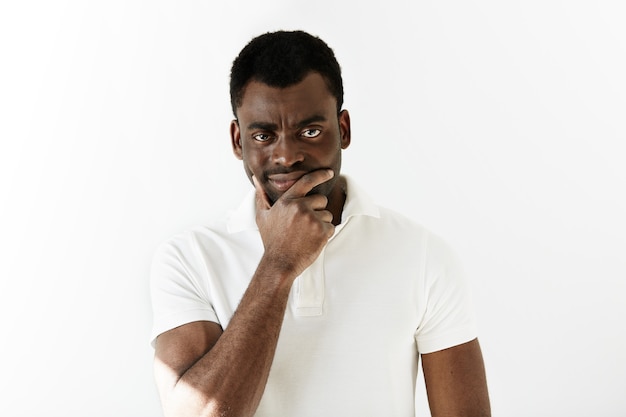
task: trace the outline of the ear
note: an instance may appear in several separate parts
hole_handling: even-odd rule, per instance
[[[351,129],[349,112],[346,110],[342,110],[339,115],[339,123],[341,143],[341,148],[346,149],[350,145],[351,139]]]
[[[243,155],[241,141],[241,134],[238,122],[236,119],[231,121],[230,126],[230,132],[232,149],[234,154],[237,159],[241,160],[243,159]]]

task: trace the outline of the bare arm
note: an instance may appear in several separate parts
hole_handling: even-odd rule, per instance
[[[282,285],[265,281],[278,281],[271,268],[260,265],[225,333],[217,323],[207,322],[195,322],[171,330],[159,336],[156,342],[155,376],[166,416],[207,416],[216,415],[225,416],[252,415],[260,400],[273,358],[289,292],[287,281]]]
[[[432,417],[490,417],[491,413],[483,359],[478,339],[441,351],[422,355],[422,363],[430,408]]]
[[[166,416],[250,416],[254,414],[262,395],[273,359],[291,286],[295,278],[316,259],[333,232],[332,215],[326,210],[327,198],[320,195],[305,196],[311,189],[331,178],[332,172],[325,170],[319,170],[303,176],[271,207],[264,193],[257,184],[257,222],[265,247],[265,252],[241,301],[226,330],[211,322],[189,323],[164,333],[156,339],[155,377]]]

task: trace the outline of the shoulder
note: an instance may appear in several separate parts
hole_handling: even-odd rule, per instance
[[[458,265],[458,256],[453,248],[447,240],[441,235],[420,223],[405,215],[391,209],[380,207],[381,216],[380,220],[384,228],[390,231],[396,236],[395,240],[402,244],[415,244],[423,260],[427,262],[426,266],[430,269],[436,268],[444,266],[449,267]]]
[[[240,245],[244,242],[257,241],[258,232],[254,218],[253,201],[248,194],[239,206],[234,209],[224,213],[216,218],[200,225],[192,226],[182,231],[172,235],[163,240],[157,245],[155,255],[158,256],[163,253],[176,254],[180,256],[196,256],[208,252],[219,254],[224,248],[234,245]]]
[[[371,219],[371,223],[379,229],[379,233],[386,233],[396,238],[394,240],[409,242],[417,242],[430,252],[439,253],[451,250],[450,246],[444,237],[425,225],[403,213],[384,206],[378,205],[379,216],[375,219]]]
[[[163,240],[157,245],[155,255],[164,254],[177,254],[182,255],[192,253],[199,247],[218,242],[227,234],[224,221],[219,221],[206,225],[191,227],[182,231],[172,235]]]
[[[360,237],[375,238],[380,242],[408,247],[414,254],[416,250],[420,253],[437,258],[453,256],[451,248],[447,241],[438,234],[411,217],[387,206],[382,205],[375,201],[350,177],[346,177],[347,181],[347,199],[344,216],[347,223],[354,223],[349,229],[351,234]]]

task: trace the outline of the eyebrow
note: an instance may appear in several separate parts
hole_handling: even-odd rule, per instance
[[[308,118],[301,121],[297,124],[297,128],[299,129],[316,122],[324,122],[328,120],[322,115],[315,115],[313,116]]]
[[[258,129],[262,130],[273,131],[278,130],[278,125],[274,123],[268,122],[252,122],[247,126],[248,130],[253,130]],[[322,115],[315,115],[308,118],[304,119],[300,121],[296,124],[296,129],[300,129],[304,127],[313,123],[320,122],[326,122],[327,118]]]
[[[247,127],[248,130],[254,130],[258,129],[261,130],[272,131],[276,130],[278,126],[276,124],[267,122],[251,122]]]

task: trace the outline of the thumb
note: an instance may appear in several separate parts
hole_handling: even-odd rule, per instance
[[[253,174],[252,179],[256,191],[255,196],[256,210],[269,210],[271,207],[268,197],[255,176]]]

